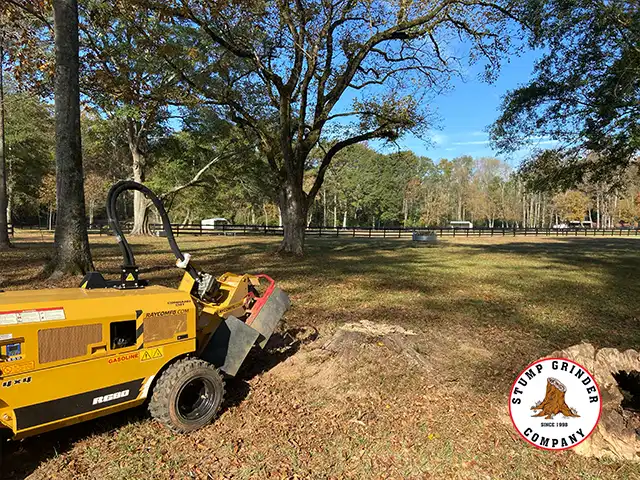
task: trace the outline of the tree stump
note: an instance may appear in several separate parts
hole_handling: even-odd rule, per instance
[[[547,380],[547,386],[545,396],[543,400],[532,407],[531,410],[541,410],[533,417],[544,417],[549,420],[559,413],[561,413],[566,417],[580,417],[574,409],[572,409],[565,403],[566,386],[558,380],[550,376]]]
[[[550,354],[549,357],[558,358],[567,358],[584,366],[594,377],[600,388],[602,399],[602,413],[600,421],[594,433],[572,450],[577,454],[601,458],[606,457],[621,460],[640,461],[640,427],[637,431],[636,415],[625,408],[625,397],[627,393],[621,387],[616,377],[620,377],[621,373],[627,374],[629,381],[638,381],[638,377],[636,372],[640,372],[640,352],[630,349],[623,352],[613,348],[606,348],[596,349],[593,345],[586,343],[581,343]],[[629,389],[629,384],[624,386]]]

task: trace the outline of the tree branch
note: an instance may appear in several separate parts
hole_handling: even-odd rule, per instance
[[[49,30],[53,31],[53,25],[49,21],[44,15],[43,13],[38,11],[35,7],[30,6],[28,1],[23,2],[19,0],[5,0],[10,4],[25,12],[34,17],[46,25]]]
[[[185,189],[195,185],[199,183],[201,178],[204,174],[208,170],[216,163],[220,160],[225,157],[225,154],[221,154],[213,159],[198,171],[191,180],[181,185],[177,186],[166,192],[157,196],[161,201],[170,196],[170,195],[174,195]]]

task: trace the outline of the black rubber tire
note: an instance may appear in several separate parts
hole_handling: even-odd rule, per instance
[[[176,433],[187,433],[198,429],[208,424],[216,417],[224,397],[224,382],[218,370],[210,363],[200,359],[190,358],[184,358],[176,361],[165,370],[155,384],[149,406],[149,410],[152,417]],[[205,402],[200,407],[196,407],[196,412],[187,413],[188,406],[180,405],[185,396],[193,398],[195,390],[202,384],[196,396],[200,402]]]

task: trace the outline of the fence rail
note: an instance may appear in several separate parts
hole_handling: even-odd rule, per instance
[[[586,237],[609,236],[640,236],[640,228],[574,228],[562,229],[540,228],[467,228],[435,227],[431,228],[421,227],[340,227],[314,226],[307,228],[306,233],[307,237],[340,238],[364,238],[389,239],[398,238],[411,239],[414,233],[423,234],[435,233],[439,237],[471,237],[518,236],[542,236],[551,237],[582,236]],[[283,227],[264,225],[223,225],[213,228],[209,225],[193,224],[172,224],[174,235],[222,235],[227,236],[244,235],[283,236]],[[110,227],[106,225],[91,225],[88,230],[89,234],[106,235],[111,235]],[[162,224],[150,224],[151,231],[162,236]],[[131,230],[131,223],[123,223],[123,231]],[[9,226],[9,232],[13,236],[13,226]]]

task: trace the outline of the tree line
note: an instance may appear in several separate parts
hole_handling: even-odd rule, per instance
[[[346,148],[337,155],[325,174],[325,180],[307,214],[307,225],[316,226],[428,227],[449,225],[452,220],[468,220],[478,227],[532,227],[549,228],[561,222],[590,220],[594,226],[610,228],[621,223],[632,224],[640,218],[640,184],[635,166],[625,171],[615,185],[587,181],[576,188],[538,191],[526,182],[528,177],[497,158],[464,156],[436,160],[407,151],[380,152],[363,142]],[[204,218],[223,217],[236,224],[282,225],[282,216],[269,184],[265,184],[259,156],[246,152],[241,163],[233,156],[218,159],[187,189],[175,193],[176,186],[187,185],[197,173],[217,158],[214,147],[203,144],[204,133],[192,124],[190,128],[173,132],[168,126],[151,139],[145,150],[146,182],[167,199],[167,208],[175,223],[198,223]],[[56,202],[54,150],[55,144],[54,111],[47,102],[9,84],[5,98],[8,217],[19,225],[41,225],[50,229],[55,225]],[[81,119],[83,145],[85,215],[88,225],[106,224],[104,204],[110,184],[130,175],[130,153],[126,137],[121,132],[118,122],[84,110]],[[133,218],[133,198],[122,203],[124,217]],[[318,172],[312,165],[308,172],[307,189]],[[151,212],[150,221],[157,221]]]

